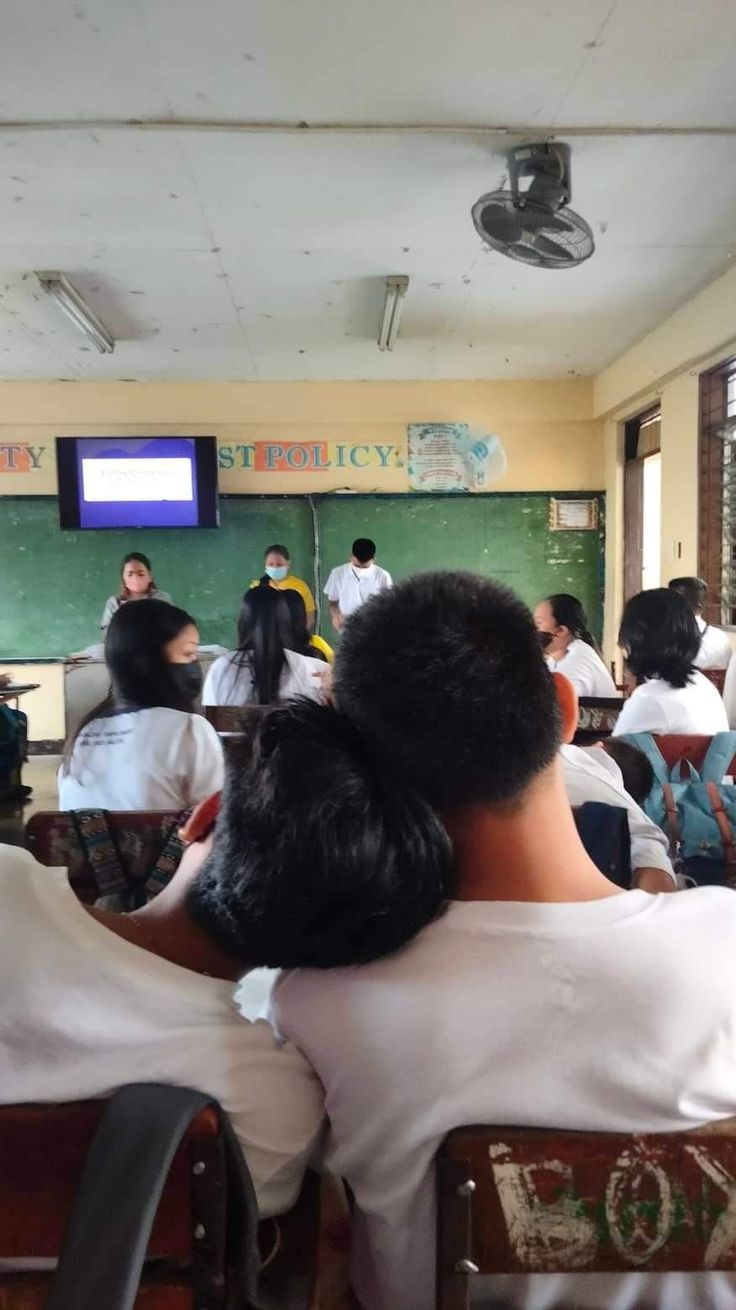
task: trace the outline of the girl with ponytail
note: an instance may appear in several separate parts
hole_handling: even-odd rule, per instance
[[[603,663],[600,650],[590,630],[586,613],[579,599],[567,593],[557,593],[549,596],[536,607],[534,619],[550,670],[567,676],[580,697],[613,698],[618,694],[613,679]]]

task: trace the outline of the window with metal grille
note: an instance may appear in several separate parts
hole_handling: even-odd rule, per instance
[[[706,616],[707,622],[727,626],[736,626],[736,360],[732,359],[700,376],[700,396],[699,570],[709,586]]]

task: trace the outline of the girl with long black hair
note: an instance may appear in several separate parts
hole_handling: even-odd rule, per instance
[[[237,649],[214,661],[208,672],[203,693],[203,705],[267,705],[301,696],[317,699],[321,697],[326,669],[325,663],[313,657],[310,646],[305,606],[297,591],[273,589],[267,576],[260,585],[245,592],[237,626]]]
[[[600,650],[591,632],[585,611],[579,599],[567,593],[557,593],[549,596],[538,604],[534,612],[534,619],[550,670],[564,674],[573,685],[579,697],[614,698],[618,693],[614,682],[602,659]]]
[[[222,785],[224,773],[222,747],[214,728],[194,709],[203,681],[197,658],[199,635],[194,619],[186,612],[161,600],[144,600],[123,606],[112,616],[105,643],[105,657],[112,685],[107,697],[87,715],[67,744],[58,777],[60,809],[158,810],[177,811],[206,798]]]

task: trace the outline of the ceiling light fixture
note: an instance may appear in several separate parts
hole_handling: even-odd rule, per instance
[[[409,276],[401,275],[386,277],[386,294],[382,320],[378,338],[378,347],[380,351],[393,350],[398,334],[403,305],[409,283]]]
[[[36,276],[42,288],[55,302],[80,331],[84,333],[101,354],[113,353],[115,340],[63,274],[58,271],[36,271]]]

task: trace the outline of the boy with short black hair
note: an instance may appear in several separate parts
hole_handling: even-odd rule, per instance
[[[341,631],[347,618],[371,597],[393,586],[391,575],[375,563],[376,545],[372,539],[360,536],[352,544],[349,563],[333,568],[328,578],[324,591],[330,603],[330,615],[336,631]]]
[[[415,577],[370,602],[347,625],[335,670],[335,702],[374,759],[436,809],[453,841],[458,891],[446,911],[394,957],[357,968],[299,970],[282,975],[273,997],[278,1028],[304,1052],[324,1084],[331,1127],[328,1165],[349,1182],[355,1198],[352,1274],[364,1310],[430,1310],[434,1303],[434,1156],[447,1131],[471,1123],[546,1125],[597,1131],[670,1131],[736,1113],[736,899],[728,888],[709,887],[671,896],[619,891],[589,860],[578,838],[557,759],[562,729],[555,694],[528,610],[511,593],[478,576],[448,573]],[[578,1273],[544,1306],[634,1304],[636,1297],[612,1274],[602,1279]],[[530,1283],[509,1278],[502,1288],[474,1279],[473,1292],[484,1304],[529,1305]],[[685,1304],[665,1290],[635,1302],[671,1306]]]

